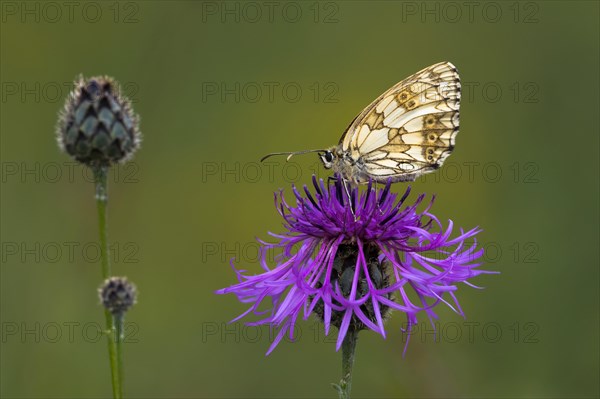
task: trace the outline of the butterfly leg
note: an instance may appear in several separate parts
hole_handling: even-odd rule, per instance
[[[352,184],[351,182],[343,178],[341,178],[341,180],[351,211],[355,221],[357,220],[357,219],[354,208],[355,208],[355,205],[351,195],[350,190],[348,186]],[[333,180],[334,181],[338,180],[337,179],[337,178],[333,176],[328,176],[327,183],[328,181],[328,191],[329,189],[329,182]]]
[[[376,197],[378,192],[377,180],[373,180],[373,183],[375,194]],[[376,201],[378,212],[379,210],[380,215],[383,215],[383,212],[380,207],[379,202],[380,201]]]
[[[334,176],[328,176],[327,181],[327,189],[329,193],[330,187],[330,183],[331,181],[335,181],[336,180]]]
[[[374,193],[376,200],[376,207],[380,214],[381,215],[383,215],[383,211],[382,211],[379,203],[379,199],[377,198],[378,192],[378,181],[375,179],[370,179],[370,182],[372,182]]]
[[[351,188],[354,188],[351,181],[348,181],[344,179],[342,181],[348,200],[348,203],[350,206],[351,211],[354,218],[354,221],[357,221],[357,219],[354,208],[355,208],[355,204],[351,195],[349,186],[351,186]]]

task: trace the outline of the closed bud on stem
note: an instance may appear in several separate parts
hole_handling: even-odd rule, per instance
[[[118,83],[110,77],[101,76],[88,79],[79,78],[75,83],[75,87],[67,99],[57,125],[57,140],[61,149],[78,161],[92,167],[104,167],[130,159],[139,146],[141,139],[141,134],[139,130],[139,117],[133,112],[129,100],[121,94]]]
[[[137,293],[136,286],[132,283],[128,281],[126,277],[118,277],[114,276],[107,279],[100,288],[99,293],[100,300],[104,307],[110,311],[114,316],[121,316],[132,306],[137,302]]]

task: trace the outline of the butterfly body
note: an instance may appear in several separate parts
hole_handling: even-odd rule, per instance
[[[394,182],[413,181],[422,174],[429,173],[439,169],[454,149],[456,136],[459,128],[460,82],[458,73],[454,65],[448,62],[442,62],[426,68],[397,83],[377,98],[356,117],[345,131],[337,145],[327,150],[312,150],[293,153],[277,153],[268,155],[288,155],[288,159],[293,155],[317,151],[326,169],[331,169],[346,181],[354,185],[370,181],[383,182],[390,180]]]
[[[339,175],[348,182],[354,185],[364,184],[371,180],[386,182],[387,178],[383,179],[375,177],[370,174],[365,161],[358,153],[358,158],[354,158],[350,152],[343,150],[341,145],[334,147],[330,148],[320,155],[323,164],[326,169],[332,169],[334,173]],[[393,182],[413,181],[419,176],[416,174],[401,174],[392,178]]]

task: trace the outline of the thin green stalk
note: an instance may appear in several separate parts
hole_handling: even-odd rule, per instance
[[[122,389],[124,379],[123,360],[123,354],[122,345],[124,338],[124,313],[117,313],[114,317],[116,328],[116,338],[117,354],[117,358],[119,374],[120,388]],[[121,391],[121,397],[123,396]]]
[[[121,374],[118,361],[119,357],[117,342],[116,331],[112,314],[106,309],[104,309],[107,329],[108,332],[107,337],[111,374],[113,394],[113,399],[121,399],[122,397]]]
[[[354,362],[356,346],[358,338],[358,331],[352,328],[350,328],[347,332],[342,345],[342,378],[339,384],[334,384],[334,387],[338,390],[339,398],[342,399],[350,399],[352,380],[352,374]]]
[[[99,224],[100,253],[103,279],[108,279],[111,275],[111,270],[108,243],[107,220],[107,203],[108,199],[107,180],[108,168],[103,166],[93,168],[95,180],[95,196],[96,200]],[[122,398],[121,374],[118,360],[120,356],[118,343],[119,339],[115,327],[113,316],[108,309],[105,309],[106,328],[108,332],[107,336],[108,348],[112,382],[113,396],[116,399]]]

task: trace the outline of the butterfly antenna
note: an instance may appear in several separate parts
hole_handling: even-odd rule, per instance
[[[272,153],[268,154],[260,159],[260,162],[262,162],[268,158],[274,156],[282,155],[286,155],[286,161],[289,161],[293,156],[298,155],[309,153],[321,152],[325,152],[326,150],[321,149],[318,149],[314,150],[308,150],[293,152],[280,152]]]

